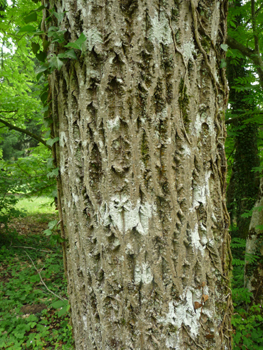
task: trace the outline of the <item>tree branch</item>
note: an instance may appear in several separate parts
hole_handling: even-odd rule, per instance
[[[250,116],[258,115],[262,115],[263,113],[263,111],[254,111],[256,112],[251,112],[243,113],[240,115],[234,117],[225,121],[225,124],[231,124],[235,122],[235,121],[243,118],[247,116],[252,117]]]
[[[256,69],[259,76],[260,84],[263,89],[263,62],[260,56],[260,55],[257,54],[256,51],[251,49],[240,43],[236,40],[235,39],[228,36],[226,42],[229,46],[230,48],[239,50],[242,54],[251,60],[254,64]]]
[[[15,130],[21,133],[23,133],[38,141],[43,144],[48,148],[50,149],[52,148],[48,145],[47,144],[45,140],[44,140],[40,137],[36,135],[25,129],[20,128],[13,125],[9,123],[2,119],[0,119],[0,123],[4,124],[7,127],[12,130]]]

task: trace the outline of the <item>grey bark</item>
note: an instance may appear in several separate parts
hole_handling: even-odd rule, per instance
[[[68,244],[65,251],[74,336],[77,350],[147,349],[231,349],[231,296],[228,277],[230,265],[229,238],[228,231],[229,219],[225,203],[225,181],[226,163],[224,149],[225,131],[223,119],[228,97],[224,69],[219,68],[225,53],[221,47],[226,37],[226,1],[172,1],[104,0],[76,1],[49,1],[49,7],[65,14],[61,27],[68,30],[64,37],[73,42],[83,33],[87,36],[86,50],[77,61],[68,61],[59,72],[55,71],[50,77],[50,91],[54,136],[59,136],[59,143],[56,147],[56,155],[60,168],[59,186],[61,219]],[[44,18],[49,15],[45,9]]]
[[[252,215],[250,223],[249,232],[246,242],[246,251],[247,259],[245,267],[245,276],[244,283],[245,287],[252,293],[252,301],[254,304],[258,304],[262,305],[263,299],[263,241],[262,237],[263,217],[263,179],[262,177],[259,189],[259,196],[258,200],[255,205]],[[252,260],[256,258],[258,260]]]

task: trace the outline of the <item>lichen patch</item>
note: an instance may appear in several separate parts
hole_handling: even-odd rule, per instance
[[[134,280],[135,284],[140,284],[141,282],[145,284],[149,284],[153,280],[153,276],[151,270],[151,269],[148,263],[142,263],[141,265],[137,264],[135,268],[134,275]]]
[[[179,329],[183,326],[189,326],[189,331],[193,337],[197,337],[200,326],[199,320],[201,311],[200,309],[194,310],[193,302],[193,295],[192,290],[188,289],[180,296],[181,302],[169,301],[169,308],[168,312],[165,316],[158,319],[158,323],[159,322],[165,325],[170,325],[174,326]]]
[[[100,212],[101,221],[104,226],[111,224],[119,230],[120,232],[125,233],[130,230],[134,228],[142,235],[147,235],[149,230],[149,220],[153,215],[154,211],[154,207],[147,202],[143,204],[138,200],[137,204],[134,207],[133,205],[128,197],[124,196],[120,198],[114,197],[110,200],[108,204],[101,205]]]
[[[163,44],[168,45],[173,43],[171,32],[169,28],[169,23],[167,18],[164,13],[161,13],[159,17],[157,13],[152,19],[152,26],[151,31],[149,36],[151,41],[156,41]]]

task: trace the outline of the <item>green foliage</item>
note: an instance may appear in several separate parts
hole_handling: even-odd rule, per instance
[[[233,338],[234,344],[233,350],[238,350],[242,349],[247,350],[261,350],[263,347],[263,334],[262,330],[263,312],[260,305],[251,305],[251,300],[253,293],[248,291],[248,289],[244,287],[244,270],[245,262],[255,263],[259,257],[255,254],[245,254],[246,244],[246,240],[238,237],[232,239],[231,245],[231,249],[234,256],[233,261],[232,295],[234,308],[234,314],[232,318],[232,323],[234,330]]]
[[[235,330],[233,338],[234,342],[233,350],[238,350],[242,349],[247,350],[263,350],[263,334],[262,330],[263,318],[263,314],[262,309],[260,305],[254,305],[249,308],[249,311],[242,308],[237,308],[232,320],[232,324]],[[243,301],[248,300],[249,296],[243,291],[238,297]],[[235,295],[232,296],[235,298]]]
[[[7,228],[7,224],[10,219],[16,217],[24,215],[22,211],[15,208],[16,203],[17,203],[19,198],[15,194],[16,189],[17,187],[17,183],[12,174],[9,167],[6,166],[5,162],[0,160],[0,168],[2,172],[2,176],[0,178],[0,224],[3,224],[5,228]]]
[[[73,343],[70,323],[69,318],[69,305],[67,300],[59,300],[52,294],[47,289],[41,282],[38,272],[40,272],[42,278],[45,282],[48,289],[64,298],[66,297],[66,282],[63,275],[63,267],[61,247],[59,245],[51,246],[48,238],[44,235],[39,234],[26,237],[19,235],[15,232],[9,232],[5,245],[1,245],[0,252],[0,331],[2,335],[0,341],[0,349],[27,349],[31,350],[48,349],[55,349],[68,350],[73,349]],[[23,246],[32,247],[32,249],[23,249]],[[38,271],[33,266],[32,261],[33,261]],[[32,260],[28,259],[28,254]]]
[[[33,195],[47,195],[55,197],[56,195],[56,185],[54,177],[47,175],[53,173],[54,169],[53,161],[52,157],[50,160],[50,152],[47,148],[42,145],[38,146],[38,147],[31,149],[31,153],[28,157],[20,158],[15,161],[10,161],[6,163],[13,177],[16,182],[17,192],[19,187],[19,189],[28,196]]]

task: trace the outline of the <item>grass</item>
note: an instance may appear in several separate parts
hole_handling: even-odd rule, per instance
[[[54,203],[54,199],[49,197],[45,197],[43,196],[41,197],[21,198],[17,203],[15,207],[15,208],[19,210],[26,211],[27,215],[42,214],[51,214],[55,212],[55,207],[53,203]]]
[[[49,237],[43,233],[48,226],[48,222],[57,218],[57,213],[54,208],[49,206],[51,199],[44,197],[38,197],[30,201],[21,198],[16,208],[27,210],[27,217],[18,217],[9,222],[7,228],[2,225],[0,229],[0,349],[9,350],[49,350],[53,349],[64,350],[74,349],[70,323],[69,306],[66,291],[66,281],[64,277],[62,252],[59,233],[57,229]]]

